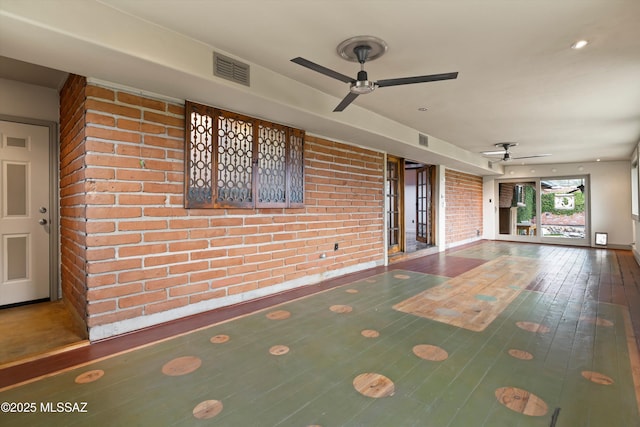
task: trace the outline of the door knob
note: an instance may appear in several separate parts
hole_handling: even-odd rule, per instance
[[[38,221],[40,225],[45,225],[47,224],[47,220],[45,219],[41,219]]]

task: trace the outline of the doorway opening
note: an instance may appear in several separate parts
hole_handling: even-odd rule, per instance
[[[533,181],[522,181],[518,182],[503,182],[499,183],[499,234],[505,236],[518,236],[519,239],[534,239],[538,234],[537,193],[537,182]]]
[[[497,225],[498,229],[498,238],[505,240],[526,241],[578,245],[582,246],[590,244],[588,192],[588,176],[576,176],[572,177],[554,177],[535,179],[504,181],[498,183],[499,204]]]
[[[406,243],[405,248],[405,253],[410,253],[429,248],[435,245],[435,221],[434,184],[436,177],[436,167],[432,165],[427,165],[411,161],[405,161],[405,186],[404,186],[406,206],[405,213],[405,221],[407,225],[405,232]]]
[[[555,241],[572,244],[581,243],[588,243],[588,218],[587,199],[588,193],[587,176],[570,178],[553,178],[541,180],[541,209],[540,220],[541,236],[545,242]]]
[[[386,195],[387,199],[387,227],[388,255],[396,260],[403,255],[409,255],[435,246],[436,242],[435,218],[436,214],[435,194],[436,184],[436,166],[395,157],[388,155],[387,162]]]
[[[3,116],[0,122],[0,366],[18,363],[56,351],[71,344],[86,342],[86,329],[71,314],[60,297],[58,230],[58,196],[57,125],[49,122]]]

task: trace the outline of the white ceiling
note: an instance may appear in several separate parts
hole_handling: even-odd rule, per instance
[[[271,84],[291,88],[291,93],[273,101],[272,110],[264,91],[258,94],[263,112],[278,111],[286,100],[288,111],[299,109],[316,116],[320,124],[312,131],[331,137],[352,138],[362,145],[368,145],[366,127],[389,126],[381,117],[466,150],[459,155],[448,149],[450,158],[494,149],[495,142],[516,141],[520,144],[511,151],[514,157],[548,153],[552,156],[528,160],[526,164],[580,162],[628,159],[640,136],[640,0],[440,0],[424,1],[328,0],[234,1],[154,0],[48,1],[2,0],[5,18],[37,24],[38,29],[53,31],[78,43],[57,44],[59,53],[73,49],[74,56],[51,56],[24,41],[20,45],[0,42],[0,54],[71,72],[154,88],[150,78],[142,80],[136,67],[123,67],[118,55],[136,55],[139,61],[153,62],[175,71],[180,65],[160,61],[149,39],[148,58],[135,47],[133,23],[157,26],[159,49],[179,49],[187,40],[230,55],[252,64],[252,84],[260,85],[262,72],[285,76],[285,80],[270,79]],[[371,80],[459,71],[457,80],[384,88],[360,97],[342,113],[330,112],[348,92],[348,85],[289,62],[298,55],[354,78],[360,66],[339,58],[335,48],[342,40],[359,35],[372,35],[384,39],[390,47],[384,56],[365,65]],[[77,60],[81,52],[89,58],[104,48],[114,57],[94,68]],[[220,101],[221,106],[239,104],[221,101],[227,92],[221,90],[213,97],[201,83],[200,99]],[[84,27],[61,14],[96,14],[93,22],[84,22]],[[571,50],[570,45],[581,38],[591,43],[583,50]],[[234,89],[232,96],[251,96],[251,89]],[[296,121],[294,112],[290,117],[271,117],[276,121]],[[163,83],[169,86],[182,80],[177,77]],[[163,70],[153,78],[171,75]],[[28,37],[38,40],[36,30]],[[55,10],[45,3],[58,3]],[[304,84],[284,84],[292,80]],[[251,113],[249,106],[241,111]]]

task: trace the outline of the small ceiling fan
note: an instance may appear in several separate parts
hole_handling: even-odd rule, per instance
[[[586,192],[585,191],[585,185],[583,184],[581,184],[577,186],[578,187],[574,189],[567,192],[567,194],[570,194],[579,191],[582,193]]]
[[[377,59],[387,51],[387,45],[383,40],[370,36],[358,36],[345,40],[337,46],[338,53],[345,59],[360,63],[361,68],[355,79],[300,57],[294,58],[290,61],[330,77],[350,84],[350,91],[333,111],[341,112],[360,95],[369,93],[380,87],[385,87],[445,80],[456,79],[458,72],[409,77],[369,81],[367,73],[364,69],[365,62]]]
[[[549,156],[552,154],[542,154],[527,156],[516,157],[512,157],[510,152],[510,148],[519,145],[515,142],[505,142],[501,143],[496,143],[495,146],[503,149],[498,151],[488,151],[482,152],[483,155],[488,156],[492,156],[499,155],[503,157],[493,162],[500,162],[498,161],[506,162],[512,160],[526,159],[530,158],[543,157]]]

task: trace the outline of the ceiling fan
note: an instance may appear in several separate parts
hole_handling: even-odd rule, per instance
[[[582,193],[586,192],[585,191],[585,185],[583,184],[579,184],[576,189],[571,190],[566,193],[569,194],[579,191]]]
[[[290,61],[330,77],[350,84],[350,91],[333,111],[341,112],[360,95],[369,93],[380,87],[385,87],[445,80],[456,79],[458,72],[429,75],[369,81],[367,73],[364,68],[365,62],[377,59],[387,51],[387,45],[383,40],[370,36],[358,36],[346,40],[339,44],[337,50],[341,57],[350,61],[359,62],[361,68],[355,79],[300,57],[294,58]]]
[[[512,157],[510,152],[510,148],[519,145],[515,142],[504,142],[502,143],[496,143],[495,146],[503,149],[498,151],[488,151],[482,152],[483,155],[488,156],[500,155],[503,157],[493,162],[500,162],[498,161],[506,162],[512,160],[526,159],[530,158],[543,157],[549,156],[552,154],[542,154],[527,156],[516,157]]]

